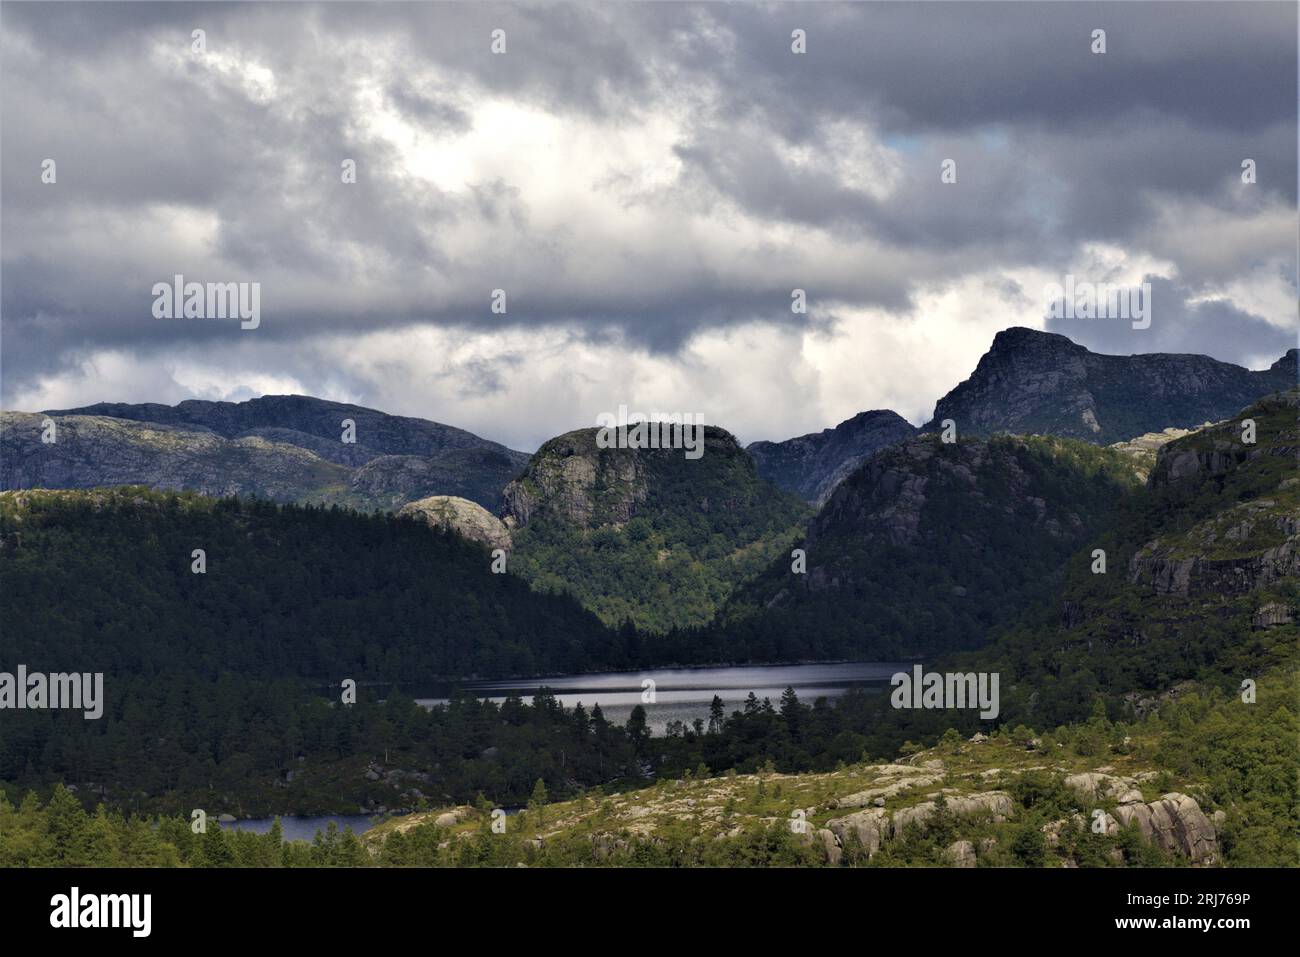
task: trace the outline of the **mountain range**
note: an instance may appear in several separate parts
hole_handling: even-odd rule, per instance
[[[268,396],[243,402],[186,401],[176,405],[107,403],[38,413],[0,412],[0,488],[91,488],[126,484],[412,515],[508,553],[510,570],[541,590],[570,592],[609,625],[631,624],[649,633],[701,628],[724,611],[727,622],[761,621],[769,633],[733,637],[742,645],[810,648],[795,637],[819,628],[817,647],[910,651],[928,634],[930,647],[960,647],[959,632],[979,632],[995,623],[1000,597],[1032,583],[1045,588],[1054,568],[1106,510],[1093,494],[1118,495],[1147,476],[1159,446],[1195,428],[1229,418],[1258,397],[1295,386],[1296,349],[1261,372],[1194,355],[1102,356],[1052,333],[1012,327],[999,333],[971,376],[938,401],[933,420],[919,430],[891,410],[864,411],[830,429],[782,441],[757,441],[742,450],[730,433],[710,426],[702,459],[686,459],[679,450],[599,449],[592,428],[549,439],[532,457],[452,426],[304,396]],[[847,607],[903,608],[903,593],[926,605],[962,589],[970,599],[941,611],[874,622],[886,642],[867,641],[847,617],[827,621]],[[791,581],[789,551],[802,538],[808,574]],[[948,446],[932,434],[951,418],[960,441]],[[1109,458],[1079,445],[1119,445]],[[1032,555],[1051,556],[1047,568],[1032,568]],[[43,442],[47,420],[55,425],[57,441]],[[779,619],[789,631],[784,638],[769,632]],[[1001,432],[1022,437],[993,441]]]
[[[163,422],[96,413],[171,416],[162,406],[4,414],[4,476],[118,487],[0,491],[0,658],[66,671],[102,670],[111,689],[102,723],[37,709],[10,715],[0,740],[0,803],[11,861],[43,833],[27,800],[16,829],[13,796],[58,784],[127,812],[182,814],[197,806],[243,814],[368,812],[433,806],[422,843],[440,864],[447,827],[486,818],[467,802],[529,803],[525,845],[501,845],[499,863],[678,862],[752,861],[761,846],[772,862],[998,865],[1295,864],[1295,646],[1300,608],[1300,391],[1293,383],[1223,414],[1235,388],[1272,387],[1276,375],[1238,372],[1212,378],[1206,395],[1163,406],[1202,421],[1169,427],[1098,389],[1107,421],[1126,408],[1140,434],[1106,446],[1099,437],[911,430],[881,411],[748,454],[725,429],[707,427],[698,460],[676,451],[603,448],[592,428],[552,438],[478,502],[439,484],[407,485],[355,512],[355,474],[388,456],[429,462],[452,452],[510,455],[455,429],[447,440],[408,441],[403,422],[352,415],[361,449],[331,450],[333,417],[358,408],[292,397],[281,408],[320,414],[316,421],[267,426],[223,406]],[[752,696],[740,711],[652,735],[634,713],[623,726],[539,691],[530,708],[513,695],[500,704],[457,693],[453,682],[469,677],[839,658],[923,661],[936,671],[1000,675],[999,717],[991,724],[963,709],[894,709],[887,695],[853,693],[803,704],[790,688],[777,708]],[[806,840],[763,823],[784,817],[795,800],[816,827]],[[412,864],[414,843],[382,835],[385,861]],[[55,789],[49,818],[66,821],[77,799]],[[426,710],[408,696],[433,684],[449,701]],[[355,706],[336,707],[345,678],[361,685]],[[200,487],[162,492],[119,480],[143,474],[151,484]],[[583,799],[544,810],[545,793]],[[367,428],[392,425],[400,434],[367,438]],[[619,794],[586,804],[594,786]],[[188,836],[186,819],[157,828]],[[1087,827],[1100,805],[1104,835]],[[40,442],[50,418],[58,441]]]

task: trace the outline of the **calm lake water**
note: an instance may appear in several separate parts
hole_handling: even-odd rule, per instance
[[[541,687],[548,687],[567,709],[580,702],[589,710],[598,703],[609,722],[623,725],[634,707],[642,702],[643,680],[654,680],[655,703],[645,703],[649,727],[661,735],[670,721],[679,720],[689,725],[696,717],[707,721],[709,707],[715,694],[722,699],[727,714],[740,709],[751,690],[760,699],[769,698],[775,708],[785,687],[792,686],[803,703],[810,704],[819,697],[833,698],[853,688],[885,690],[890,676],[900,671],[911,671],[911,663],[851,662],[847,663],[667,669],[464,683],[462,687],[467,693],[499,703],[512,693],[528,699]],[[286,839],[312,841],[318,828],[323,831],[334,820],[340,832],[348,825],[357,835],[369,829],[374,819],[363,814],[281,818]],[[272,818],[244,820],[221,826],[265,833],[271,828]],[[417,702],[426,707],[446,703],[446,697],[416,697]]]
[[[540,687],[548,687],[566,708],[581,702],[588,711],[598,703],[608,721],[623,725],[634,707],[642,702],[643,680],[654,680],[655,703],[645,703],[648,723],[655,734],[662,734],[670,721],[679,720],[689,725],[696,718],[707,720],[710,703],[715,695],[721,698],[727,713],[740,709],[751,690],[759,699],[770,698],[775,708],[784,689],[791,685],[802,702],[809,705],[818,697],[833,698],[855,687],[878,690],[887,686],[888,679],[896,672],[910,670],[911,663],[848,662],[844,663],[669,669],[465,683],[465,692],[500,703],[512,692],[528,700]],[[416,698],[425,707],[446,702],[447,698]]]

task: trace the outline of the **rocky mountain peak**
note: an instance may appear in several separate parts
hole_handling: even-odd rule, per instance
[[[1061,335],[1018,327],[999,332],[971,376],[940,399],[926,431],[937,430],[947,418],[955,422],[960,435],[1047,434],[1083,439],[1098,444],[1110,444],[1170,428],[1192,428],[1206,421],[1221,421],[1261,396],[1295,385],[1296,350],[1291,350],[1268,370],[1256,372],[1202,355],[1151,353],[1126,356],[1096,354]]]

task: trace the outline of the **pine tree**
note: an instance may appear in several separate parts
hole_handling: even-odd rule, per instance
[[[61,782],[55,787],[48,806],[47,817],[48,834],[50,839],[49,864],[57,866],[84,867],[92,863],[92,837],[89,820],[79,801]]]
[[[543,779],[538,778],[536,782],[528,805],[530,810],[536,813],[539,823],[544,821],[544,807],[549,801],[549,796]]]
[[[639,704],[631,710],[626,726],[626,732],[635,752],[639,756],[643,754],[650,735],[647,725],[647,717],[645,707]]]
[[[721,734],[725,726],[725,718],[724,705],[720,697],[715,694],[710,705],[708,727],[708,734]]]

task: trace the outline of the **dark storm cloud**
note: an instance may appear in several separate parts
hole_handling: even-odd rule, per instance
[[[615,330],[654,350],[673,351],[699,330],[757,318],[790,324],[817,321],[790,315],[789,289],[806,284],[802,236],[826,232],[845,250],[817,281],[822,301],[906,310],[917,284],[1029,265],[1060,268],[1086,243],[1161,244],[1180,271],[1180,298],[1233,277],[1243,261],[1286,257],[1264,233],[1255,248],[1198,250],[1195,262],[1178,262],[1181,245],[1151,237],[1152,223],[1187,201],[1243,217],[1296,201],[1296,7],[1286,4],[593,4],[4,4],[3,124],[5,389],[57,370],[88,348],[161,349],[168,341],[229,343],[229,329],[159,324],[148,315],[150,285],[181,271],[189,278],[264,279],[269,321],[258,334],[279,341],[428,321],[491,330],[563,323],[594,337]],[[627,233],[629,277],[617,285],[593,281],[577,268],[590,250],[615,254],[577,218],[563,230],[542,226],[541,198],[497,172],[450,191],[409,175],[394,144],[372,130],[364,103],[383,102],[417,128],[455,135],[476,129],[481,98],[494,96],[583,122],[634,126],[658,115],[687,116],[669,154],[682,165],[678,177],[641,202],[653,212],[747,217],[786,231],[742,251],[765,264],[756,276],[702,254],[685,267],[673,255],[686,236]],[[1185,308],[1150,337],[1168,350],[1248,353],[1272,345],[1271,326],[1230,306]],[[837,161],[843,129],[861,129],[881,151],[888,191],[865,190]],[[192,28],[205,29],[209,50],[265,65],[274,76],[274,96],[186,57]],[[238,275],[196,276],[211,260],[182,248],[157,248],[161,217],[191,217],[195,230],[211,229],[210,253]],[[488,291],[504,284],[519,307],[501,318],[486,310]],[[1243,156],[1257,160],[1261,181],[1243,195],[1237,172]],[[957,159],[958,185],[939,186],[939,162]],[[494,28],[506,30],[509,54],[494,57],[487,46]],[[58,186],[39,183],[43,158],[58,159]],[[500,239],[482,248],[458,244],[481,227]],[[1245,331],[1236,345],[1210,335],[1227,322]],[[790,30],[807,30],[808,54],[790,54]],[[357,184],[340,186],[341,159],[357,161]],[[1089,33],[1106,29],[1108,53],[1091,54]]]
[[[1245,131],[1259,129],[1294,115],[1295,9],[1287,4],[1208,3],[1170,7],[1157,3],[980,3],[959,2],[720,6],[709,11],[735,35],[733,73],[752,82],[733,86],[733,107],[755,106],[796,135],[806,131],[809,113],[878,117],[889,129],[902,132],[948,132],[997,123],[1064,129],[1113,119],[1117,111],[1144,107],[1169,118]],[[778,57],[788,49],[791,28],[808,31],[808,58]],[[1100,57],[1090,51],[1090,35],[1095,27],[1107,31],[1107,53]]]

